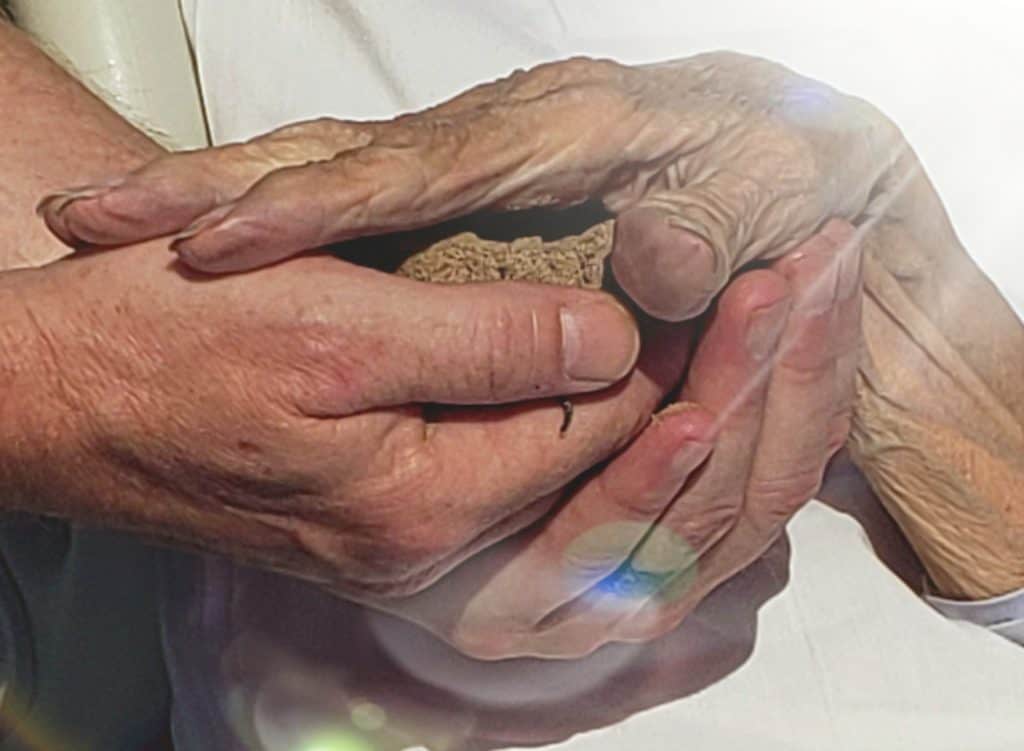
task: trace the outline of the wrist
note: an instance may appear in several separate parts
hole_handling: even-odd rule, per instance
[[[927,570],[938,593],[951,599],[974,600],[1001,595],[1024,586],[1024,467],[1019,458],[1024,455],[1024,390],[1020,388],[1018,363],[1024,356],[1024,329],[1014,313],[967,256],[951,232],[935,233],[927,241],[924,227],[940,228],[945,215],[933,215],[931,224],[920,220],[883,228],[877,233],[878,247],[869,251],[865,266],[867,297],[864,313],[866,353],[858,383],[858,401],[851,439],[851,452],[885,506],[900,525]]]

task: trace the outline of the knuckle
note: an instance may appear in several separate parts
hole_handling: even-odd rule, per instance
[[[577,56],[553,63],[549,63],[538,66],[529,72],[531,77],[538,78],[557,86],[561,84],[579,82],[594,79],[603,79],[622,74],[623,66],[610,60],[604,59],[596,59],[583,56]]]
[[[387,374],[380,371],[378,358],[372,356],[374,348],[373,342],[356,342],[335,327],[323,323],[305,322],[301,320],[305,313],[298,311],[295,325],[281,331],[281,341],[289,341],[288,352],[291,358],[290,370],[292,382],[291,390],[300,403],[318,404],[326,400],[335,411],[342,412],[364,401],[369,383],[375,384],[382,398],[387,398],[382,386],[388,383]]]
[[[498,305],[473,319],[467,338],[467,343],[476,371],[474,375],[476,379],[486,384],[487,396],[493,400],[500,400],[513,392],[518,384],[528,382],[538,390],[545,385],[541,367],[542,337],[537,315],[523,315],[504,305]]]
[[[657,489],[651,489],[636,494],[625,496],[621,495],[614,499],[616,507],[627,520],[649,520],[662,512],[674,499]]]
[[[797,340],[788,350],[776,365],[772,377],[784,379],[788,383],[796,387],[809,388],[826,385],[831,390],[834,385],[834,360],[821,351],[821,343],[807,343]]]
[[[625,492],[613,485],[607,473],[600,473],[596,478],[597,488],[600,494],[609,504],[615,508],[619,516],[627,521],[639,521],[648,522],[663,511],[672,502],[674,494],[669,495],[659,486],[664,484],[657,481],[662,478],[651,478],[652,486],[637,489],[633,492]]]
[[[708,502],[700,506],[698,510],[685,518],[672,521],[672,528],[695,549],[699,550],[717,539],[734,525],[743,507],[743,497],[736,493],[724,493],[712,497]]]
[[[321,117],[309,121],[286,125],[270,133],[252,140],[243,146],[255,149],[257,153],[264,153],[272,156],[279,160],[289,162],[313,159],[328,159],[343,151],[368,145],[372,140],[372,129],[329,117]]]
[[[741,428],[758,425],[764,415],[766,394],[770,375],[767,371],[750,374],[750,380],[742,386],[749,393],[739,393],[723,412],[725,422],[729,429]]]
[[[749,502],[756,505],[758,514],[777,514],[785,519],[797,508],[816,494],[821,486],[823,467],[816,463],[812,466],[808,466],[795,470],[789,467],[752,478],[747,493]]]

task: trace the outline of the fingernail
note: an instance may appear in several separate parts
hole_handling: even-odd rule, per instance
[[[713,443],[701,441],[687,441],[674,454],[671,461],[671,466],[673,474],[683,479],[709,456],[713,448]]]
[[[79,200],[98,197],[109,191],[112,188],[93,186],[54,192],[43,198],[36,207],[37,215],[42,216],[47,209],[51,209],[55,214],[59,214],[72,202]]]
[[[201,216],[176,235],[172,240],[169,247],[172,252],[177,252],[179,244],[197,235],[201,232],[209,230],[223,221],[228,214],[235,208],[236,203],[228,203],[220,206]]]
[[[727,260],[712,244],[690,229],[679,224],[661,210],[653,207],[630,209],[628,220],[620,219],[616,227],[615,250],[611,257],[612,270],[620,286],[647,314],[663,320],[680,321],[696,317],[705,311],[728,279],[729,271]]]
[[[762,361],[768,358],[776,349],[779,339],[786,324],[791,303],[790,298],[786,297],[776,303],[757,309],[751,313],[747,329],[747,343],[748,351],[755,360]]]
[[[560,312],[564,369],[567,376],[573,380],[611,384],[621,379],[632,369],[640,349],[640,338],[635,324],[629,313],[616,303],[608,301],[589,301],[563,307]]]
[[[652,416],[652,422],[658,422],[671,418],[678,420],[685,418],[684,423],[673,428],[683,436],[688,444],[700,443],[709,445],[714,442],[717,424],[714,415],[697,403],[690,401],[679,401],[670,404]]]
[[[47,208],[52,207],[53,213],[60,213],[72,202],[79,200],[99,197],[124,183],[124,177],[118,177],[85,186],[79,186],[53,192],[44,197],[36,206],[36,213],[41,216]]]

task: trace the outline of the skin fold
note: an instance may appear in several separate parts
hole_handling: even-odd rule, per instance
[[[831,217],[842,217],[860,227],[866,250],[865,352],[860,371],[850,452],[912,541],[941,593],[955,597],[985,597],[1024,586],[1023,514],[1016,500],[1024,468],[1024,388],[1024,330],[1012,311],[965,253],[929,180],[896,126],[873,106],[770,62],[733,53],[712,53],[640,68],[584,58],[552,63],[468,91],[437,107],[385,122],[316,121],[292,125],[243,144],[161,158],[108,184],[60,194],[42,207],[48,225],[64,242],[112,244],[178,232],[173,248],[186,263],[212,273],[252,268],[327,242],[423,226],[476,210],[560,206],[597,198],[618,218],[611,264],[619,284],[645,312],[670,320],[686,319],[704,310],[732,273],[750,261],[776,258],[797,246]]]
[[[11,28],[0,26],[0,96],[9,106],[0,139],[4,208],[0,216],[5,267],[0,286],[0,486],[5,507],[133,531],[154,540],[221,554],[303,578],[354,600],[398,612],[483,658],[525,653],[558,658],[583,654],[610,640],[651,638],[678,623],[699,596],[753,560],[779,535],[782,521],[810,497],[837,442],[829,440],[833,412],[822,412],[800,432],[764,429],[775,366],[767,367],[805,285],[781,267],[741,276],[716,309],[712,335],[695,348],[695,323],[644,325],[641,352],[632,318],[608,293],[510,282],[466,287],[429,286],[317,254],[254,272],[215,278],[189,270],[154,240],[54,261],[63,252],[30,212],[38,197],[63,185],[137,168],[161,153],[152,143],[106,109]],[[582,596],[629,560],[635,548],[640,579],[674,586],[663,608],[658,587],[638,590],[636,616],[590,608]],[[852,380],[836,377],[839,351],[812,341],[806,346],[820,366],[801,388],[830,405],[848,404]],[[521,605],[487,620],[473,604],[497,599]],[[575,392],[572,430],[560,435],[562,396]],[[459,596],[409,597],[446,580]],[[531,603],[531,585],[543,574],[559,585]],[[772,521],[734,533],[747,509]],[[838,244],[825,232],[812,255],[834,254]],[[684,494],[679,492],[714,447],[716,455]],[[605,535],[590,535],[602,520],[628,520]],[[727,383],[754,385],[739,405]],[[677,388],[690,361],[703,375]],[[789,457],[764,464],[757,457],[774,453]],[[532,524],[542,518],[562,520],[550,526]],[[567,310],[583,316],[566,324]]]

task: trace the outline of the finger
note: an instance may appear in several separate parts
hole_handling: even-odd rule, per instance
[[[357,237],[426,226],[510,199],[509,190],[500,191],[500,185],[515,183],[517,168],[531,158],[532,140],[504,124],[451,123],[433,128],[429,121],[409,121],[400,129],[392,129],[391,138],[323,162],[277,170],[259,181],[225,213],[199,220],[199,230],[177,239],[172,246],[186,264],[210,273],[238,271],[266,265],[308,249]],[[473,126],[490,128],[485,138],[477,134]]]
[[[548,616],[530,638],[529,647],[536,654],[564,657],[566,648],[573,650],[572,657],[587,654],[618,635],[618,623],[627,621],[675,577],[692,569],[702,553],[730,528],[741,506],[743,485],[752,463],[764,406],[770,359],[788,314],[789,292],[784,278],[770,271],[757,271],[740,278],[724,295],[691,366],[685,396],[715,407],[716,447],[705,467],[642,535],[626,564],[615,568],[593,588]]]
[[[692,138],[694,126],[681,127],[668,113],[641,112],[617,78],[635,75],[622,66],[604,61],[570,61],[557,66],[543,66],[525,75],[503,95],[478,106],[466,106],[480,98],[465,97],[459,105],[402,117],[384,126],[372,144],[314,165],[279,170],[259,182],[227,213],[174,245],[184,262],[206,272],[236,271],[270,263],[306,249],[356,237],[423,227],[481,209],[511,209],[579,203],[627,180],[616,165],[641,160],[659,164]]]
[[[247,142],[164,156],[128,175],[103,184],[60,192],[43,199],[38,210],[51,231],[67,245],[119,245],[146,240],[185,230],[194,220],[233,202],[262,177],[279,168],[329,159],[344,151],[368,144],[372,136],[372,125],[324,119],[285,127]],[[211,222],[222,212],[206,217]]]
[[[657,540],[646,541],[636,549],[630,564],[633,570],[650,575],[667,577],[685,570],[683,565],[696,559],[730,529],[742,508],[745,487],[752,468],[760,435],[772,357],[788,317],[791,304],[789,286],[782,276],[770,270],[758,270],[742,276],[727,289],[695,357],[682,398],[700,404],[718,416],[716,448],[705,468],[658,522],[677,542],[674,546],[659,545]]]
[[[674,224],[671,214],[653,206],[639,206],[622,212],[616,220],[615,240],[611,263],[617,281],[626,293],[648,314],[663,320],[683,320],[694,317],[705,310],[731,271],[728,259],[714,248],[702,236]]]
[[[850,430],[853,406],[856,393],[855,384],[856,375],[863,352],[863,329],[862,325],[864,230],[856,230],[844,223],[833,222],[826,226],[826,231],[832,231],[839,247],[840,261],[840,287],[838,307],[837,346],[839,354],[836,362],[837,398],[837,407],[829,433],[829,455],[833,454],[845,444]]]
[[[750,260],[777,256],[801,238],[811,236],[816,227],[803,219],[823,215],[801,204],[801,211],[787,211],[785,177],[762,173],[767,169],[755,158],[749,158],[744,171],[717,170],[701,176],[687,178],[681,187],[653,193],[622,213],[611,263],[617,281],[642,310],[655,317],[673,321],[688,320],[705,311],[737,269]],[[770,213],[759,207],[771,205],[773,220],[758,221]],[[815,197],[794,192],[804,204]],[[778,162],[777,157],[765,160],[770,166]]]
[[[608,294],[560,286],[505,282],[469,285],[436,285],[417,282],[333,261],[334,268],[320,266],[321,279],[330,286],[329,272],[337,274],[343,298],[337,320],[316,341],[305,361],[315,374],[298,398],[299,409],[311,416],[340,416],[371,409],[412,403],[491,404],[600,390],[623,378],[634,366],[641,344],[632,316]],[[353,332],[352,316],[360,317]]]
[[[369,482],[378,496],[398,499],[415,494],[420,508],[435,509],[445,524],[424,527],[430,535],[420,542],[439,553],[417,569],[411,592],[432,584],[476,550],[482,532],[504,523],[545,498],[564,496],[566,486],[626,445],[649,422],[651,414],[682,376],[691,342],[690,327],[661,324],[648,331],[637,367],[619,385],[601,392],[574,397],[575,414],[571,429],[561,433],[562,413],[556,401],[540,400],[510,406],[481,409],[454,407],[435,409],[432,422],[426,426],[408,416],[396,423],[393,411],[364,413],[346,421],[346,431],[377,438],[374,458],[366,479],[361,481],[355,466],[352,483]],[[472,565],[457,569],[453,575],[475,578],[470,584],[446,577],[441,584],[462,592],[479,590],[479,555]],[[324,452],[316,457],[336,469],[338,455],[330,421],[319,421],[325,427]],[[383,479],[378,468],[382,460],[388,469]]]
[[[834,223],[776,264],[775,269],[786,277],[793,292],[793,306],[779,346],[766,401],[764,421],[756,456],[745,489],[744,510],[728,533],[704,555],[684,588],[670,586],[620,629],[625,640],[646,640],[674,628],[691,609],[715,587],[757,558],[773,543],[790,517],[818,490],[832,448],[829,443],[839,396],[837,366],[858,344],[858,336],[850,336],[851,322],[859,308],[852,299],[859,296],[857,246],[849,243],[851,232],[846,224]],[[845,248],[853,250],[848,257],[842,256]]]
[[[855,279],[856,266],[842,266],[842,231],[838,226],[818,234],[775,266],[787,278],[793,291],[794,304],[772,372],[762,433],[753,470],[746,488],[745,511],[729,536],[748,542],[750,561],[770,546],[787,520],[819,489],[829,454],[830,430],[837,411],[839,393],[836,369],[840,353],[839,329],[840,281],[846,294],[854,293],[850,280],[840,278],[842,270]]]
[[[692,341],[690,328],[663,324],[647,332],[637,366],[627,377],[613,387],[597,393],[573,397],[574,415],[569,429],[562,432],[563,411],[557,402],[544,400],[501,408],[444,410],[439,413],[428,441],[433,459],[450,476],[463,478],[466,498],[489,498],[491,502],[475,504],[471,512],[474,524],[488,528],[511,511],[556,491],[562,493],[567,485],[621,449],[645,428],[656,408],[682,376]]]
[[[529,541],[517,555],[468,606],[462,620],[467,633],[484,633],[478,622],[497,619],[505,624],[518,624],[522,633],[528,633],[560,606],[572,600],[618,568],[679,491],[685,481],[711,452],[713,415],[694,404],[675,404],[662,411],[624,452],[596,474],[590,477]]]

